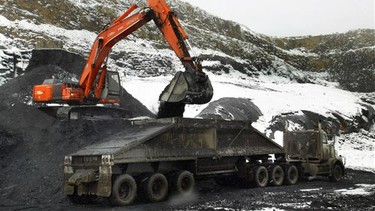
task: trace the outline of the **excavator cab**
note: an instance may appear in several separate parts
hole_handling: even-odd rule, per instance
[[[101,93],[101,98],[100,98],[103,103],[103,101],[114,100],[118,100],[118,102],[120,97],[122,94],[122,88],[121,86],[119,73],[115,71],[106,71],[105,83],[103,89]]]

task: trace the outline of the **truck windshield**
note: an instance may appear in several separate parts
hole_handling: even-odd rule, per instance
[[[328,138],[326,133],[324,132],[322,132],[321,135],[321,139],[323,144],[328,144]]]

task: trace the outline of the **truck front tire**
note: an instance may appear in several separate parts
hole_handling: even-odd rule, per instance
[[[331,181],[336,182],[341,181],[342,177],[343,177],[344,171],[342,166],[338,164],[335,164],[332,169],[332,175],[328,177]]]
[[[132,176],[128,174],[123,174],[116,178],[115,182],[113,184],[112,189],[112,193],[109,199],[112,205],[117,206],[124,206],[129,205],[133,203],[136,197],[137,190],[137,186],[136,182]]]

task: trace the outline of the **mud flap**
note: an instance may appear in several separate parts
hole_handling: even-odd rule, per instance
[[[179,71],[174,77],[168,86],[164,90],[159,97],[159,100],[163,102],[173,103],[196,104],[203,104],[207,103],[212,99],[213,93],[213,89],[210,81],[206,75],[203,75],[204,78],[202,80],[201,76],[194,73],[187,72],[183,72]]]
[[[74,174],[73,169],[71,166],[66,166],[65,164],[64,169],[64,194],[66,195],[70,195],[74,194],[74,186],[68,184],[69,178]]]
[[[99,196],[108,197],[111,195],[112,187],[112,170],[111,166],[100,166],[99,169],[99,176],[97,194]]]

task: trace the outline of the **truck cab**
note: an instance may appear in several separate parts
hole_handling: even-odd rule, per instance
[[[333,181],[340,181],[345,173],[344,163],[345,164],[344,157],[338,154],[334,146],[334,142],[329,140],[326,132],[319,128],[318,130],[284,131],[284,145],[287,161],[294,163],[301,168],[300,171],[301,176],[326,176]]]

